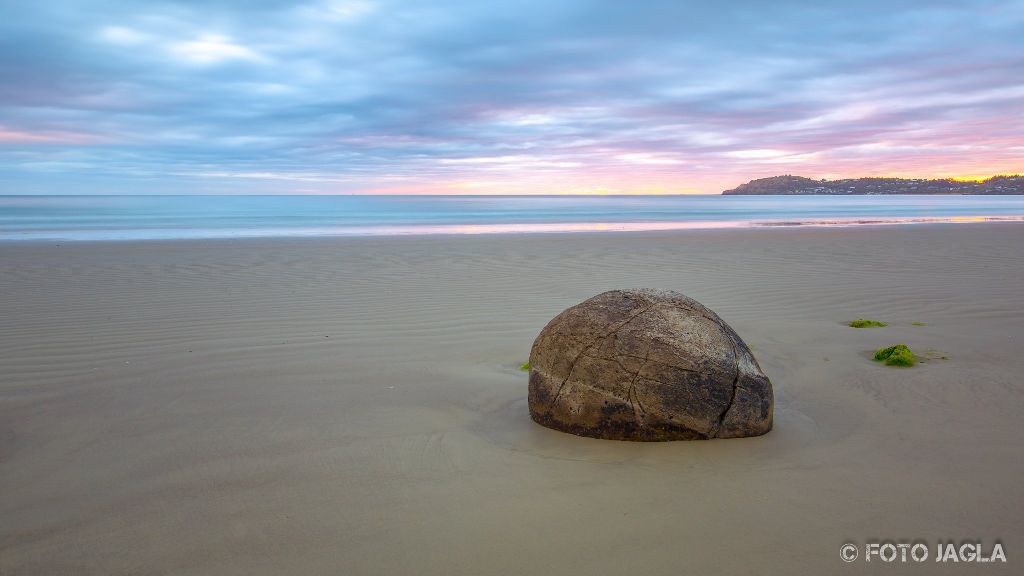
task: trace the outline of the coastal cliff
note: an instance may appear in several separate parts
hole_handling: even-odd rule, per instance
[[[831,180],[818,180],[792,175],[785,175],[752,180],[735,188],[722,192],[723,195],[854,195],[881,194],[944,194],[975,195],[1024,194],[1024,175],[1004,175],[996,176],[980,181],[964,181],[949,179],[912,179],[877,177]]]

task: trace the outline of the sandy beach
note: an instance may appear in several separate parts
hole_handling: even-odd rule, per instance
[[[921,574],[1018,574],[1024,553],[1024,424],[1024,249],[1024,224],[993,223],[832,228],[721,230],[639,233],[2,244],[0,256],[0,574],[440,574],[818,574],[911,572]],[[776,391],[775,430],[751,439],[642,444],[580,438],[539,427],[528,418],[525,374],[518,370],[540,328],[559,311],[610,288],[647,287],[677,290],[713,308],[748,342]],[[1000,565],[843,563],[840,545],[884,539],[937,542],[1002,542],[1009,562]],[[886,368],[869,359],[874,348],[903,342],[924,355],[924,363],[909,369]],[[843,324],[860,316],[888,321],[888,328],[852,329]]]

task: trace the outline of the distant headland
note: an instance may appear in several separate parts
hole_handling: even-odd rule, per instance
[[[1024,174],[994,176],[981,181],[946,179],[912,179],[885,177],[871,177],[831,180],[816,180],[800,176],[784,175],[752,180],[733,189],[724,191],[722,195],[836,195],[905,194],[992,195],[1008,194],[1017,195],[1024,194]]]

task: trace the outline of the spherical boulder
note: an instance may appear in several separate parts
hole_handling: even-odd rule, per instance
[[[773,419],[773,387],[742,339],[714,312],[692,299],[676,292],[642,289],[608,291],[564,311],[549,322],[535,340],[530,354],[529,408],[532,419],[543,426],[582,436],[617,440],[654,441],[744,437],[762,435],[771,430]]]

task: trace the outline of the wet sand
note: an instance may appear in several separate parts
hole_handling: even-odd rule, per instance
[[[1024,423],[1024,225],[1014,223],[811,229],[716,230],[636,233],[29,244],[0,243],[0,574],[478,574],[895,573],[901,566],[841,562],[840,545],[887,539],[938,541],[1002,541],[1009,563],[975,567],[986,574],[1015,573],[1024,555]],[[753,439],[643,444],[577,438],[534,425],[526,412],[526,375],[518,370],[542,325],[562,309],[609,288],[650,287],[678,290],[713,308],[743,336],[776,387],[776,430]],[[902,342],[931,357],[913,369],[886,368],[869,360],[872,349]],[[902,566],[907,573],[962,574],[965,566],[936,564]],[[888,321],[888,328],[857,330],[842,324],[859,316]]]

